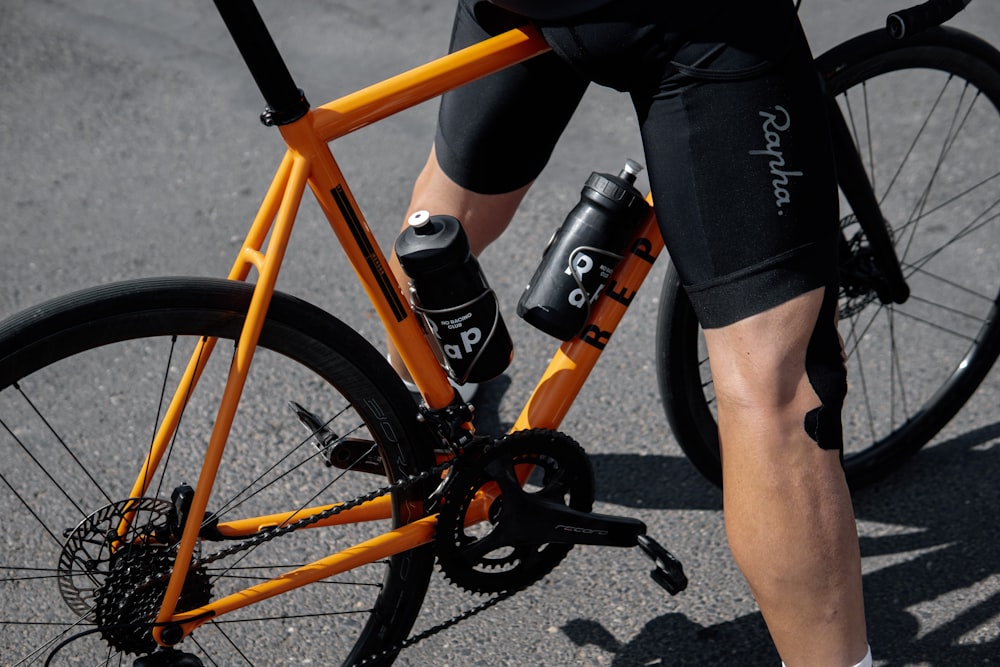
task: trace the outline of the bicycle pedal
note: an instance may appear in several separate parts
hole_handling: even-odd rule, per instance
[[[295,401],[289,401],[288,406],[296,415],[299,420],[311,433],[311,440],[327,467],[336,467],[340,469],[382,475],[386,471],[373,440],[339,435],[328,427],[328,422],[311,412]]]
[[[650,573],[654,581],[667,591],[671,595],[676,595],[687,587],[688,580],[683,571],[683,567],[680,561],[665,548],[647,535],[639,535],[637,539],[638,545],[646,556],[653,560],[656,566]]]

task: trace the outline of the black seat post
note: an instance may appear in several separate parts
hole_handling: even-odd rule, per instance
[[[310,109],[302,91],[297,87],[272,38],[253,0],[213,0],[265,100],[267,108],[260,118],[267,125],[284,125],[299,119]]]

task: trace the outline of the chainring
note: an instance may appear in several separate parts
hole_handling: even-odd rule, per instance
[[[498,526],[504,521],[517,521],[518,517],[504,514],[504,493],[527,493],[585,512],[590,512],[594,499],[594,480],[592,466],[582,447],[566,435],[550,430],[526,430],[513,433],[489,444],[477,455],[461,460],[454,470],[444,493],[438,518],[436,540],[439,565],[448,581],[470,592],[488,594],[520,590],[538,581],[558,565],[572,548],[572,544],[542,543],[505,544]],[[466,517],[470,509],[482,502],[489,502],[486,521],[466,525]],[[534,467],[523,490],[516,481]]]

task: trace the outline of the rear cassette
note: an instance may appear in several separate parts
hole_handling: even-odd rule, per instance
[[[169,526],[173,505],[164,499],[135,498],[110,504],[89,515],[68,533],[58,564],[58,585],[66,604],[81,617],[96,623],[102,637],[109,646],[124,653],[143,654],[158,647],[152,636],[152,627],[164,595],[174,559],[173,539]],[[191,567],[176,606],[176,611],[186,611],[207,603],[211,598],[212,583],[202,567]]]

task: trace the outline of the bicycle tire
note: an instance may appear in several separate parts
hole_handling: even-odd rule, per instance
[[[1000,270],[971,271],[1000,252],[1000,53],[980,38],[949,27],[938,27],[902,41],[892,40],[882,31],[864,34],[818,57],[816,64],[843,112],[872,182],[912,293],[902,305],[880,303],[872,289],[851,288],[844,258],[857,259],[866,252],[865,238],[841,196],[843,240],[854,244],[841,259],[840,327],[848,358],[849,391],[844,410],[846,476],[853,489],[885,477],[926,444],[954,417],[984,379],[1000,352],[1000,328],[995,307],[1000,296]],[[702,337],[694,314],[672,265],[663,284],[657,327],[657,368],[661,397],[669,424],[683,452],[702,475],[718,486],[722,483],[713,389]]]
[[[0,483],[5,529],[0,544],[0,596],[4,601],[0,653],[17,664],[41,664],[57,644],[90,629],[64,650],[93,664],[117,664],[136,651],[133,642],[142,627],[97,631],[95,619],[116,619],[113,604],[101,600],[101,587],[117,592],[107,572],[113,559],[93,563],[75,580],[59,562],[82,562],[65,536],[87,525],[89,512],[125,499],[142,462],[165,395],[168,400],[189,357],[181,348],[204,336],[233,341],[239,334],[253,286],[231,281],[193,278],[159,278],[131,281],[82,291],[30,310],[0,325],[0,449],[4,462]],[[429,467],[434,459],[413,400],[379,352],[344,323],[303,301],[276,292],[268,314],[209,508],[231,518],[347,500]],[[405,640],[419,611],[433,568],[433,550],[428,545],[237,611],[205,624],[178,647],[213,664],[230,664],[248,659],[272,664],[305,657],[327,664],[351,664]],[[417,518],[421,513],[421,491],[394,492],[392,520],[299,531],[211,565],[205,573],[213,596],[240,589]],[[219,384],[232,361],[232,350],[219,344],[188,402],[175,438],[148,495],[166,500],[177,483],[197,481],[198,465],[218,403]],[[287,400],[312,409],[335,433],[376,450],[384,475],[329,467]],[[201,553],[212,553],[232,544],[203,541]],[[126,583],[145,576],[138,560],[139,575],[120,575]],[[367,664],[390,664],[395,656],[389,655]]]

